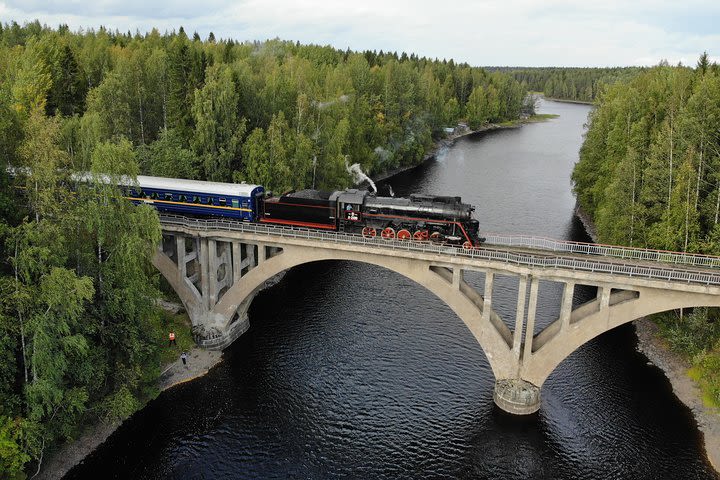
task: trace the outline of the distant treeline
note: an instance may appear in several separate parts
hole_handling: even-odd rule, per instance
[[[640,67],[588,68],[535,67],[484,67],[489,71],[498,71],[509,74],[516,80],[526,85],[528,90],[536,92],[542,92],[546,97],[585,102],[593,102],[604,86],[633,77],[644,69]]]

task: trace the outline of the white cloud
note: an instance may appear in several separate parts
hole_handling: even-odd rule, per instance
[[[204,38],[211,30],[219,37],[241,40],[262,40],[276,37],[308,43],[330,44],[339,48],[364,49],[416,53],[422,56],[446,58],[475,65],[590,66],[653,64],[661,59],[692,64],[704,50],[716,55],[720,49],[720,36],[714,28],[720,18],[720,6],[715,2],[688,0],[682,3],[653,0],[586,2],[582,4],[569,0],[487,0],[447,3],[425,0],[368,0],[361,2],[310,0],[248,0],[238,1],[219,0],[162,2],[101,0],[89,7],[87,1],[0,0],[0,18],[21,22],[36,19],[53,26],[66,22],[72,29],[105,26],[122,31],[175,30],[182,24],[188,33],[198,31]]]

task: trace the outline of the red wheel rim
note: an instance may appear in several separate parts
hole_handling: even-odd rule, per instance
[[[440,233],[438,232],[433,232],[430,236],[430,240],[435,242],[440,241]]]
[[[387,227],[382,231],[381,235],[383,239],[394,239],[395,237],[395,231],[391,227]]]
[[[400,229],[397,234],[397,238],[400,240],[407,240],[411,238],[412,236],[410,232],[406,229]]]
[[[362,235],[367,238],[371,238],[376,236],[377,232],[375,228],[369,227],[364,227],[362,231]]]
[[[472,243],[469,241],[465,241],[463,244],[463,248],[466,249],[472,249],[473,247]]]
[[[419,231],[415,231],[413,235],[414,240],[418,241],[422,241],[427,239],[427,234],[425,231],[425,237],[423,237],[423,231],[417,230]]]

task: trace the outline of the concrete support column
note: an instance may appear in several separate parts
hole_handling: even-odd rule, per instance
[[[525,341],[523,355],[523,360],[528,361],[532,354],[532,345],[534,333],[534,326],[536,314],[539,285],[539,281],[536,277],[531,277],[531,282],[530,293],[527,317],[527,325],[525,337]]]
[[[178,235],[175,237],[176,251],[176,255],[178,266],[179,276],[179,280],[182,281],[187,277],[187,263],[185,257],[185,237]]]
[[[521,345],[525,312],[525,304],[527,289],[528,277],[524,275],[520,277],[519,282],[517,306],[514,332],[513,335],[513,352],[516,360],[519,360],[521,351]]]
[[[604,287],[598,287],[598,296],[600,299],[600,310],[603,310],[609,308],[609,302],[610,298],[611,288],[603,286]]]
[[[212,309],[217,302],[218,298],[218,285],[217,278],[218,266],[217,245],[215,240],[209,239],[207,240],[208,252],[208,256],[209,264],[208,262],[209,290],[209,308]]]
[[[560,315],[561,324],[561,330],[565,330],[569,326],[572,309],[572,305],[574,289],[574,282],[567,282],[565,286],[563,293]]]
[[[247,244],[245,245],[246,251],[246,258],[248,262],[250,269],[255,268],[253,267],[257,266],[257,262],[255,256],[255,245],[251,244]]]
[[[259,266],[266,258],[266,250],[265,245],[259,243],[258,248],[258,257],[257,261]]]
[[[517,378],[508,378],[496,380],[494,389],[493,398],[495,404],[504,411],[516,415],[527,415],[537,412],[540,407],[540,388],[533,384],[520,378],[521,363],[520,358],[525,301],[528,280],[530,280],[530,294],[527,318],[527,326],[525,336],[525,343],[522,358],[522,362],[528,362],[532,354],[532,345],[539,287],[539,280],[531,276],[521,276],[519,283],[515,329],[513,336],[513,355],[517,359],[518,371]]]
[[[232,261],[230,262],[232,266],[233,276],[233,285],[238,283],[241,278],[242,270],[244,267],[242,259],[241,251],[243,246],[240,242],[234,241],[236,242],[232,242]]]
[[[492,307],[492,293],[494,281],[494,272],[488,271],[485,276],[485,284],[483,302],[483,306],[482,317],[484,322],[488,322],[490,318],[490,315]]]
[[[602,316],[604,320],[606,325],[609,325],[610,319],[610,311],[609,306],[611,290],[611,287],[605,286],[601,286],[603,287],[598,287],[599,311]]]
[[[462,269],[458,268],[454,268],[453,271],[453,277],[452,282],[453,288],[458,289],[460,288],[460,283],[463,277],[463,273]]]
[[[201,301],[206,310],[208,311],[212,308],[209,304],[210,280],[210,266],[208,240],[207,238],[201,238],[199,244],[199,265],[201,289]]]

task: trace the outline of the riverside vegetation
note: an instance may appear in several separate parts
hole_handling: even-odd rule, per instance
[[[632,246],[720,255],[720,66],[710,63],[705,52],[693,68],[661,64],[610,86],[601,93],[589,118],[589,128],[572,177],[580,208],[594,219],[600,242]],[[707,403],[720,407],[720,312],[716,309],[699,308],[688,311],[669,312],[654,316],[671,347],[686,356],[692,365],[690,375],[698,381]]]
[[[533,112],[524,86],[506,74],[406,54],[340,51],[333,48],[275,40],[245,43],[186,35],[182,29],[172,33],[124,34],[103,29],[72,33],[65,25],[53,30],[36,22],[21,26],[14,22],[0,25],[0,478],[23,478],[42,469],[42,461],[58,444],[77,438],[83,427],[105,419],[124,419],[156,394],[161,365],[178,354],[167,349],[167,332],[173,330],[189,343],[189,330],[180,320],[158,311],[159,277],[149,262],[162,235],[156,212],[146,206],[134,207],[121,199],[119,190],[101,179],[144,174],[224,181],[249,181],[276,191],[313,187],[330,189],[348,186],[353,182],[345,167],[348,157],[372,175],[421,162],[432,143],[462,119],[475,129],[488,123],[510,121]],[[90,172],[80,185],[73,172]]]

